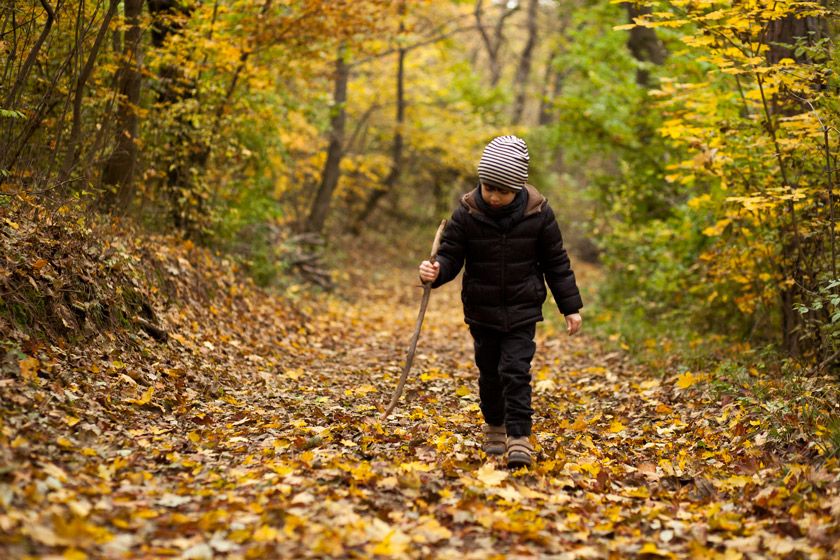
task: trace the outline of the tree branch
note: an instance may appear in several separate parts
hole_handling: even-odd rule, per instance
[[[39,0],[41,4],[47,13],[47,20],[36,42],[31,49],[23,66],[20,71],[16,80],[4,103],[4,109],[14,109],[17,96],[34,64],[39,52],[49,33],[55,18],[55,13],[46,0]]]
[[[384,57],[393,54],[401,52],[408,52],[421,47],[438,42],[458,33],[477,29],[477,26],[468,26],[466,27],[460,27],[453,30],[408,46],[394,48],[348,64],[348,67],[352,68]]]

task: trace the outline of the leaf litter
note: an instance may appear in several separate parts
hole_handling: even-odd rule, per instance
[[[104,329],[81,345],[12,334],[11,371],[0,383],[2,465],[0,469],[0,553],[9,558],[289,558],[293,557],[522,558],[834,558],[839,554],[840,474],[835,457],[820,462],[767,446],[765,434],[738,402],[713,400],[696,377],[652,375],[587,335],[569,338],[546,322],[538,330],[538,352],[533,364],[536,464],[531,470],[510,471],[481,452],[477,378],[455,284],[434,292],[405,394],[390,419],[379,421],[401,370],[419,299],[415,269],[384,270],[367,282],[357,273],[345,294],[282,298],[259,290],[206,251],[167,239],[150,242],[172,296],[154,295],[153,282],[140,283],[168,340],[162,341],[141,330],[129,338]],[[28,268],[27,279],[51,266],[52,256]],[[6,264],[6,278],[24,274]]]

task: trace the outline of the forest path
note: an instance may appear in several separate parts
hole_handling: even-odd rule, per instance
[[[761,449],[766,435],[729,396],[712,403],[690,373],[664,379],[633,368],[621,353],[605,353],[587,334],[568,338],[556,313],[538,328],[537,353],[533,365],[537,464],[529,471],[508,472],[500,459],[486,458],[479,450],[481,442],[476,372],[472,362],[471,339],[463,321],[458,280],[433,293],[406,391],[392,417],[380,423],[379,412],[388,402],[405,357],[421,293],[412,270],[384,274],[352,304],[333,302],[319,336],[297,370],[287,373],[286,395],[307,395],[295,416],[298,428],[281,431],[280,437],[295,443],[279,453],[291,471],[281,479],[283,501],[269,500],[286,518],[286,528],[275,546],[290,553],[375,554],[452,558],[523,557],[580,558],[754,558],[831,557],[838,552],[836,541],[840,508],[837,468],[817,469],[798,464],[781,465]]]
[[[100,437],[98,451],[63,449],[74,456],[60,464],[36,463],[46,476],[33,483],[34,491],[50,492],[48,500],[32,510],[19,536],[74,557],[288,558],[320,557],[529,558],[836,558],[840,503],[836,462],[818,470],[802,463],[780,467],[761,446],[763,435],[731,400],[710,401],[690,374],[662,379],[634,369],[621,353],[606,354],[586,333],[569,338],[556,318],[539,326],[533,369],[537,464],[530,470],[508,471],[499,459],[486,459],[480,449],[477,381],[456,282],[433,292],[406,392],[390,419],[379,421],[401,371],[421,294],[414,269],[382,272],[369,282],[355,281],[353,298],[325,297],[306,311],[305,327],[276,341],[273,359],[262,344],[272,337],[271,320],[281,312],[271,301],[260,301],[246,321],[265,324],[260,339],[236,343],[239,359],[225,366],[254,372],[243,385],[208,396],[189,391],[184,406],[162,416],[126,416],[123,425]],[[194,324],[193,338],[201,351],[226,345],[213,325]],[[0,514],[0,525],[17,521]]]

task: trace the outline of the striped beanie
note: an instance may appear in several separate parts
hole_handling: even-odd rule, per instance
[[[485,148],[478,166],[478,173],[480,181],[491,186],[506,188],[513,190],[522,190],[528,178],[529,155],[527,146],[524,140],[515,136],[508,135],[498,137],[492,140]]]

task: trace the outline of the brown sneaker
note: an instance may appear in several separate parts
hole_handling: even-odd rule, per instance
[[[506,437],[507,463],[508,468],[530,467],[532,464],[532,454],[534,449],[528,436],[520,437]]]
[[[503,455],[506,450],[506,445],[505,441],[506,435],[506,430],[504,426],[493,426],[486,423],[482,425],[482,431],[485,436],[483,449],[486,455]]]

